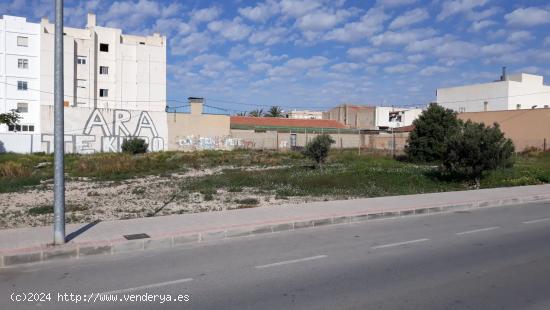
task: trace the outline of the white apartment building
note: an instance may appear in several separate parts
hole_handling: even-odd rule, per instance
[[[287,113],[287,117],[291,119],[323,119],[323,112],[321,111],[301,110],[292,110]]]
[[[387,129],[403,127],[407,126],[412,125],[413,121],[422,113],[423,109],[413,108],[387,107],[376,107],[376,124],[377,128],[382,130]]]
[[[40,134],[40,68],[41,64],[40,53],[41,44],[40,39],[40,28],[38,24],[26,22],[26,18],[4,15],[0,21],[0,113],[10,113],[16,111],[21,117],[18,125],[12,126],[0,125],[0,133],[10,133],[16,135],[6,135],[2,142],[5,151],[20,151],[11,141],[25,140],[35,151],[39,144],[38,139],[33,139],[33,134]]]
[[[548,108],[550,105],[550,86],[544,85],[543,76],[522,73],[513,75],[507,75],[504,70],[500,80],[488,83],[437,89],[437,103],[442,106],[460,112],[474,112],[541,108]]]
[[[83,29],[64,27],[64,38],[65,105],[71,107],[103,108],[132,110],[165,111],[166,103],[166,38],[157,33],[151,36],[138,36],[123,34],[121,29],[101,27],[96,24],[96,15],[88,14],[87,26]],[[41,56],[43,63],[41,70],[41,88],[43,92],[42,105],[53,105],[54,45],[55,25],[43,18],[40,25],[41,31]]]

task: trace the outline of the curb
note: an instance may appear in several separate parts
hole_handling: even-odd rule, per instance
[[[160,249],[176,248],[180,246],[205,242],[288,231],[332,225],[348,224],[381,219],[395,218],[407,216],[420,216],[469,209],[505,206],[535,202],[550,201],[550,195],[536,195],[530,196],[473,202],[467,202],[455,204],[422,206],[403,210],[389,209],[343,214],[328,214],[324,216],[313,218],[297,218],[273,222],[255,223],[244,225],[222,227],[218,229],[199,231],[177,231],[160,235],[154,235],[146,239],[128,241],[122,238],[90,242],[76,242],[58,246],[47,245],[25,248],[0,250],[0,268],[4,268],[33,263],[37,263],[63,259],[80,259],[88,256],[105,255]]]

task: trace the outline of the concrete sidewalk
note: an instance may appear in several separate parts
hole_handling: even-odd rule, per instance
[[[550,185],[529,186],[427,194],[397,196],[311,203],[227,211],[165,216],[160,217],[101,222],[94,225],[72,224],[67,226],[67,235],[73,234],[73,238],[65,245],[55,247],[47,244],[52,241],[53,227],[42,227],[0,230],[0,263],[2,267],[62,258],[76,258],[90,255],[109,254],[158,248],[168,248],[190,243],[267,233],[334,224],[343,224],[367,220],[412,215],[416,215],[472,208],[517,204],[545,200],[550,200]],[[123,235],[146,233],[150,238],[128,241]]]

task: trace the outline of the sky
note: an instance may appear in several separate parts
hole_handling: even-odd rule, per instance
[[[158,32],[168,37],[167,56],[167,94],[170,106],[181,105],[189,97],[204,97],[208,105],[223,108],[233,113],[277,105],[287,110],[304,109],[322,110],[344,103],[391,106],[423,106],[435,100],[435,92],[437,88],[492,81],[499,78],[502,66],[507,66],[509,72],[523,72],[544,75],[547,82],[550,78],[550,3],[546,0],[284,0],[243,1],[181,0],[91,0],[87,1],[65,0],[65,26],[84,27],[87,12],[96,12],[99,25],[124,29],[123,33],[147,35]],[[45,15],[53,21],[54,0],[1,0],[0,14],[23,16],[36,23]]]

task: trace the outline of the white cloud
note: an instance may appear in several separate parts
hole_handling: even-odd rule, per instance
[[[346,10],[338,10],[334,13],[319,11],[315,11],[304,15],[297,19],[295,25],[299,28],[304,31],[320,31],[332,28],[339,23],[343,21],[352,14]]]
[[[317,69],[323,66],[328,63],[328,59],[324,57],[320,56],[315,56],[310,58],[294,58],[287,61],[281,66],[275,67],[269,70],[268,73],[269,76],[289,76],[297,74],[306,70]]]
[[[388,31],[381,34],[375,36],[371,39],[372,43],[376,46],[385,45],[406,45],[413,42],[433,36],[435,34],[435,30],[429,28],[425,29],[415,29],[407,31],[400,31],[396,32],[392,31]]]
[[[305,14],[314,10],[322,6],[321,1],[311,0],[282,0],[279,5],[283,14],[291,17],[296,18],[305,15]]]
[[[456,40],[458,41],[453,41],[443,42],[442,44],[435,47],[434,52],[437,55],[441,57],[462,58],[468,58],[477,57],[478,48],[475,44],[468,42],[462,41]]]
[[[359,58],[366,57],[367,55],[372,53],[375,49],[371,48],[373,47],[368,47],[364,46],[366,47],[357,47],[351,48],[347,50],[347,55],[353,58]]]
[[[103,20],[108,27],[125,28],[125,29],[143,26],[144,22],[147,18],[158,17],[162,16],[162,7],[157,2],[148,0],[140,0],[136,2],[132,1],[114,1],[108,9],[106,14],[98,16],[101,20]]]
[[[345,24],[343,27],[335,29],[326,34],[325,39],[328,40],[332,40],[344,42],[353,42],[372,35],[383,30],[384,23],[389,17],[384,11],[377,8],[371,8],[363,15],[359,21]]]
[[[223,37],[229,40],[234,41],[238,41],[247,38],[251,31],[251,28],[242,22],[242,21],[238,16],[231,21],[224,20],[214,21],[208,23],[207,28],[211,31],[219,34]]]
[[[550,46],[550,36],[548,36],[544,39],[543,44],[545,46]]]
[[[392,21],[389,26],[389,29],[395,29],[400,28],[421,22],[429,18],[429,14],[427,10],[419,8],[418,8],[405,12],[403,15],[399,16]]]
[[[173,33],[178,36],[183,36],[188,34],[193,31],[193,27],[187,23],[186,23],[179,19],[175,18],[167,18],[165,19],[158,19],[153,27],[154,30],[159,32],[163,34],[169,34]]]
[[[477,7],[483,6],[490,0],[447,0],[443,2],[441,11],[437,17],[437,21],[441,21],[451,16],[462,13],[466,13]]]
[[[358,69],[361,67],[360,65],[356,63],[344,62],[343,63],[339,63],[335,64],[330,67],[331,70],[339,72],[348,73]]]
[[[205,8],[197,10],[195,10],[190,13],[191,21],[195,23],[208,22],[215,20],[221,13],[222,12],[220,8],[216,7],[208,7],[210,8]]]
[[[523,26],[528,27],[546,24],[550,23],[550,8],[545,8],[529,7],[527,8],[521,8],[517,9],[510,13],[505,15],[505,19],[507,20],[507,23],[513,26]]]
[[[486,55],[493,56],[498,55],[509,54],[514,51],[518,50],[518,46],[506,43],[496,43],[494,44],[489,44],[481,47],[480,51],[484,54]]]
[[[186,55],[193,52],[200,52],[205,51],[208,47],[211,41],[210,36],[206,33],[195,32],[186,37],[182,39],[171,40],[172,44],[171,45],[171,51],[173,55]]]
[[[250,63],[252,64],[248,64],[248,67],[249,71],[254,72],[265,72],[273,67],[271,65],[267,63]]]
[[[407,60],[412,63],[417,63],[422,61],[427,57],[421,54],[413,54],[415,55],[411,55],[407,56]]]
[[[239,13],[244,17],[255,22],[264,22],[273,16],[279,13],[280,9],[278,3],[271,0],[267,1],[256,6],[252,7],[246,7],[238,9]]]
[[[376,4],[380,6],[389,7],[393,7],[405,5],[409,5],[414,3],[418,0],[377,0]]]
[[[449,68],[440,66],[429,66],[420,70],[420,75],[427,76],[431,76],[435,74],[448,72],[449,70]]]
[[[478,32],[484,29],[492,26],[498,24],[494,21],[490,20],[481,20],[479,21],[474,21],[471,26],[469,30],[474,32]]]
[[[274,27],[276,28],[271,28],[259,31],[253,31],[249,38],[249,42],[252,44],[263,44],[269,46],[285,41],[288,30],[283,27]]]
[[[367,62],[370,64],[383,64],[391,62],[396,60],[400,58],[400,55],[394,52],[381,52],[383,53],[378,53],[371,56],[367,58]]]
[[[417,66],[413,64],[398,64],[400,65],[389,66],[384,68],[384,70],[386,73],[395,74],[401,74],[410,72],[418,68],[417,67]]]
[[[515,31],[511,33],[510,34],[507,39],[508,42],[520,42],[532,40],[535,38],[530,32],[521,30],[523,31]]]
[[[411,42],[406,48],[407,51],[414,52],[425,52],[433,50],[438,46],[439,46],[451,40],[450,36],[446,36],[442,37],[435,37],[427,39],[415,41]]]

